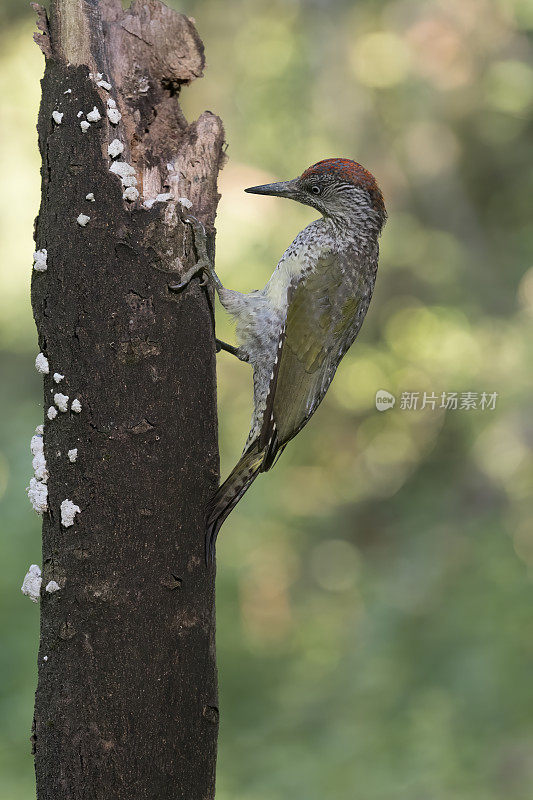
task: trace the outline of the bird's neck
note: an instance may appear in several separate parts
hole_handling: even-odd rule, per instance
[[[361,252],[375,249],[380,232],[384,221],[371,209],[362,210],[357,208],[340,213],[325,216],[317,221],[329,234],[333,236],[339,248],[350,247]]]

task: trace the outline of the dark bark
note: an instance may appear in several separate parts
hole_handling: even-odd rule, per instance
[[[40,348],[48,359],[51,373],[44,378],[45,452],[49,473],[49,509],[43,519],[43,588],[41,595],[41,636],[33,738],[38,800],[111,799],[205,800],[213,798],[218,720],[215,649],[214,574],[204,563],[203,506],[218,484],[215,349],[210,293],[195,282],[181,295],[167,289],[195,259],[191,233],[180,217],[182,207],[171,199],[146,210],[141,202],[165,191],[192,200],[192,212],[207,225],[213,249],[218,173],[222,159],[223,131],[220,120],[207,112],[189,126],[179,108],[179,89],[203,72],[203,47],[191,21],[152,0],[136,3],[123,13],[120,0],[55,0],[49,23],[40,9],[38,42],[47,57],[38,127],[42,163],[42,202],[36,225],[36,246],[48,250],[48,270],[33,273],[32,300]],[[125,144],[120,159],[134,166],[141,197],[134,203],[124,200],[120,178],[109,171],[108,143],[116,138]],[[57,391],[69,396],[69,409],[50,421],[45,414]],[[62,526],[60,506],[68,498],[81,508],[71,527]],[[83,134],[77,112],[90,112],[96,105],[102,117]],[[113,98],[123,117],[116,127],[106,117],[106,99]],[[109,91],[96,85],[96,71],[113,86]],[[43,589],[52,579],[62,587],[52,595]],[[91,217],[85,228],[76,223],[79,213]],[[70,463],[66,451],[78,448],[77,461]],[[69,410],[74,398],[81,402],[80,414]],[[51,119],[54,109],[64,114],[60,125]],[[66,376],[58,385],[52,377],[55,372]]]

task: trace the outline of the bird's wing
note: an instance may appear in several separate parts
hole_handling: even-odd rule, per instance
[[[279,356],[273,372],[259,439],[259,446],[266,451],[262,472],[271,467],[279,451],[297,434],[310,418],[325,395],[340,360],[355,337],[358,329],[357,320],[363,318],[370,299],[369,294],[361,289],[361,281],[343,279],[338,254],[329,253],[321,258],[315,270],[289,286],[287,320],[279,340]]]

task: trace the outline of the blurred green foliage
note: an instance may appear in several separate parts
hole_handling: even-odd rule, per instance
[[[183,106],[190,119],[208,108],[223,116],[229,143],[229,161],[221,177],[217,268],[226,285],[246,291],[263,285],[291,237],[313,217],[310,210],[279,200],[242,195],[244,186],[297,175],[310,163],[329,156],[355,157],[377,175],[390,209],[375,296],[358,342],[345,359],[323,406],[270,475],[260,478],[223,528],[219,546],[218,631],[221,701],[218,800],[281,800],[292,795],[310,800],[529,800],[533,795],[533,593],[531,350],[533,311],[533,233],[531,228],[533,96],[533,0],[246,1],[182,0],[178,8],[195,17],[207,51],[207,76],[183,92]],[[0,800],[27,800],[35,795],[29,749],[39,612],[18,590],[29,562],[40,562],[39,525],[23,493],[30,474],[29,436],[41,419],[39,378],[32,369],[37,342],[28,299],[32,246],[32,220],[38,209],[39,169],[35,131],[42,57],[31,41],[31,18],[18,3],[4,4],[0,40],[0,329],[1,388],[0,479],[2,548],[0,686]],[[219,355],[220,430],[223,474],[235,463],[246,435],[252,396],[248,367]],[[400,410],[401,392],[499,392],[496,410]],[[378,413],[373,398],[380,388],[397,396],[395,409]],[[219,334],[231,338],[227,320],[219,313]]]

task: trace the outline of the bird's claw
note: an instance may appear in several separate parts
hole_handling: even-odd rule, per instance
[[[182,280],[176,284],[169,284],[168,286],[169,290],[176,291],[181,291],[188,286],[191,280],[197,275],[203,273],[203,277],[198,286],[205,286],[208,282],[208,278],[205,273],[205,265],[198,263],[182,277]]]
[[[184,216],[183,220],[186,224],[190,224],[194,229],[199,231],[205,237],[205,228],[202,222],[198,218],[193,215],[189,215],[185,217]]]
[[[193,229],[194,239],[194,243],[198,258],[197,263],[183,276],[179,284],[169,284],[168,289],[174,291],[182,291],[197,274],[204,273],[199,285],[203,287],[207,285],[209,281],[209,269],[211,266],[207,253],[207,242],[205,229],[203,224],[195,216],[189,215],[182,220],[187,224],[190,224]]]

